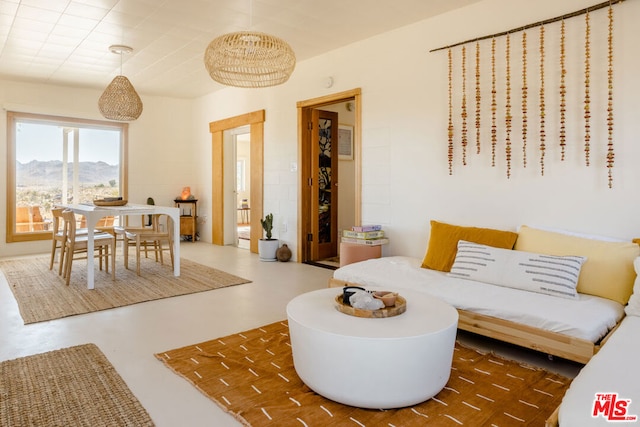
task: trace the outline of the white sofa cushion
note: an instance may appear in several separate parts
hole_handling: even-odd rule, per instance
[[[520,323],[542,329],[596,342],[606,334],[624,315],[624,305],[611,300],[580,293],[577,300],[566,299],[473,281],[449,276],[445,273],[420,267],[421,260],[413,257],[392,256],[368,260],[344,266],[333,272],[334,278],[345,281],[355,283],[373,290],[388,290],[402,293],[404,289],[421,291],[441,299],[457,308]],[[407,301],[408,310],[411,302]]]
[[[461,240],[458,244],[457,254],[449,275],[456,277],[478,281],[486,283],[566,298],[577,299],[578,295],[576,289],[581,268],[587,257],[577,256],[557,256],[497,248]]]
[[[640,329],[640,317],[634,316],[625,317],[617,330],[613,333],[600,350],[582,369],[572,382],[563,398],[559,411],[559,426],[577,426],[581,427],[626,426],[631,427],[637,425],[637,421],[619,422],[610,422],[601,411],[593,417],[594,403],[597,394],[617,394],[617,401],[630,399],[631,404],[627,406],[627,416],[640,416],[640,368],[637,357],[640,352],[640,341],[637,337]]]

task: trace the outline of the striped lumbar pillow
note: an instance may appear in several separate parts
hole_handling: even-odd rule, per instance
[[[574,299],[579,298],[576,289],[581,268],[587,257],[579,256],[560,256],[546,255],[514,250],[503,249],[459,240],[457,254],[449,275],[456,277],[560,297]]]

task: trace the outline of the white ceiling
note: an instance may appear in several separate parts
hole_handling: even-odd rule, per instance
[[[134,52],[123,56],[123,74],[129,78],[140,94],[192,98],[212,92],[222,87],[208,76],[202,61],[205,48],[212,39],[225,33],[250,29],[269,33],[284,39],[293,47],[299,62],[348,44],[454,9],[479,1],[474,0],[0,0],[0,77],[23,80],[97,88],[104,88],[120,71],[120,56],[110,52],[108,47],[116,43],[133,47]]]

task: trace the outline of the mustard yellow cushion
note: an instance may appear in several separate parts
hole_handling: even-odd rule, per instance
[[[519,233],[514,249],[560,256],[567,255],[577,255],[587,257],[580,274],[576,290],[581,293],[593,295],[616,301],[622,304],[626,304],[632,292],[636,274],[634,268],[634,259],[640,255],[640,246],[632,242],[615,242],[579,237],[522,226]]]
[[[457,245],[459,240],[471,242],[504,249],[512,249],[517,238],[518,234],[514,232],[483,228],[458,226],[439,222],[431,220],[431,229],[427,252],[422,263],[421,267],[440,271],[449,272],[454,262],[457,251]]]

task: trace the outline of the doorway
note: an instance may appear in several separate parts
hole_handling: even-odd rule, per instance
[[[341,176],[331,186],[331,190],[340,188],[341,199],[335,198],[337,205],[337,219],[331,219],[330,230],[334,233],[337,247],[342,229],[361,223],[361,89],[352,90],[305,101],[298,102],[298,127],[300,183],[299,187],[298,258],[301,262],[326,264],[327,259],[336,261],[334,254],[322,248],[325,238],[319,235],[318,218],[327,208],[322,206],[323,198],[319,195],[323,174],[318,168],[318,149],[317,151],[319,125],[314,118],[321,111],[336,111],[338,115],[337,122],[332,124],[343,125],[341,117],[350,117],[350,122],[345,127],[351,134],[351,143],[349,161],[341,162],[336,172],[336,177]],[[348,164],[351,172],[340,176],[339,170]],[[335,149],[338,142],[336,137],[332,143]],[[343,190],[350,187],[350,191]]]
[[[250,249],[250,228],[251,184],[250,173],[251,167],[250,148],[251,140],[250,127],[247,125],[224,131],[223,135],[224,141],[224,164],[225,168],[224,175],[224,244],[236,246],[243,249]]]
[[[228,165],[230,155],[225,157],[225,135],[230,130],[247,126],[250,134],[249,155],[251,160],[249,168],[248,179],[250,183],[249,199],[251,200],[251,214],[248,219],[250,228],[250,242],[249,247],[251,252],[258,253],[258,241],[262,236],[260,222],[263,212],[263,150],[265,111],[260,110],[210,123],[210,131],[212,135],[212,193],[211,197],[212,213],[212,243],[219,245],[229,244],[228,237],[225,241],[225,226],[231,218],[232,223],[236,222],[237,209],[235,190],[232,185],[229,192],[229,183],[235,183],[234,174],[237,166],[233,164]],[[230,200],[229,198],[230,191],[233,196]],[[231,227],[235,234],[235,226]],[[228,173],[232,173],[231,178]]]

